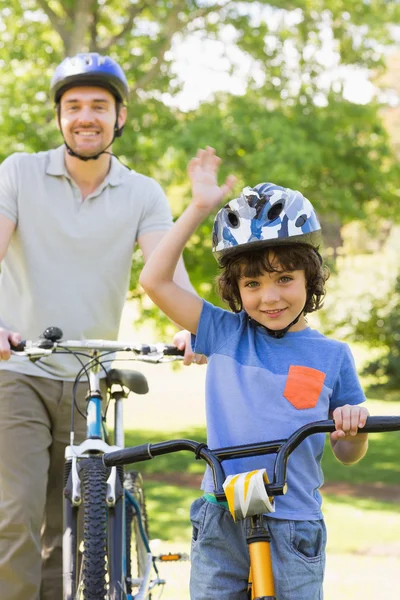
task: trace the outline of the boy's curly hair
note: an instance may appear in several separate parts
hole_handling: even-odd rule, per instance
[[[265,247],[226,255],[219,261],[222,272],[217,278],[217,290],[220,296],[229,306],[233,312],[240,312],[243,308],[238,285],[239,277],[258,277],[264,272],[270,272],[304,270],[306,282],[307,298],[304,310],[304,314],[310,313],[321,308],[325,294],[325,283],[329,276],[329,269],[323,262],[319,253],[310,245],[297,243]]]

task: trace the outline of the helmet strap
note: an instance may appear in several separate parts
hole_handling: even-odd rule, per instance
[[[299,320],[304,311],[305,306],[295,319],[289,324],[285,328],[278,330],[274,330],[267,327],[263,325],[257,321],[248,316],[249,321],[262,328],[272,337],[276,339],[282,339],[294,324],[295,325]]]

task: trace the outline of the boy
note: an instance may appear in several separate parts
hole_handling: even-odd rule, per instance
[[[233,312],[215,307],[176,285],[172,280],[175,266],[186,243],[196,228],[219,204],[235,181],[230,176],[220,188],[217,183],[218,158],[209,146],[190,161],[188,170],[193,192],[192,202],[158,246],[144,268],[140,281],[147,293],[168,316],[194,335],[195,351],[208,357],[207,384],[207,414],[208,446],[213,448],[287,437],[301,425],[333,416],[337,430],[330,435],[333,452],[342,463],[350,464],[362,459],[367,449],[367,435],[358,432],[365,424],[369,411],[359,406],[365,399],[347,345],[328,339],[308,326],[304,315],[321,307],[327,275],[318,251],[321,240],[320,226],[312,205],[299,193],[270,183],[244,189],[242,195],[222,208],[214,219],[213,250],[222,270],[218,282],[221,295]],[[288,472],[288,493],[275,499],[275,512],[269,518],[274,576],[277,600],[321,600],[325,561],[326,532],[321,509],[321,498],[318,490],[323,481],[320,464],[324,445],[324,435],[314,435],[302,443],[290,457]],[[202,487],[206,495],[194,501],[191,510],[193,528],[191,600],[245,600],[249,564],[244,521],[234,522],[229,512],[214,500],[211,474],[207,470]],[[270,474],[273,457],[265,456],[223,462],[227,475],[265,467]]]

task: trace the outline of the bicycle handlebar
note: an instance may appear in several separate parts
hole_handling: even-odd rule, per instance
[[[25,356],[35,358],[45,357],[57,351],[68,350],[104,351],[116,352],[121,351],[132,352],[138,360],[146,361],[146,357],[152,359],[156,356],[165,356],[178,358],[184,356],[184,351],[179,349],[175,346],[162,343],[150,344],[136,344],[129,342],[115,341],[99,339],[73,340],[67,340],[47,338],[44,333],[44,337],[34,340],[27,340],[19,342],[17,345],[10,345],[12,352]],[[57,329],[57,333],[63,334],[58,328],[47,328],[50,329]]]
[[[311,435],[318,433],[332,433],[335,429],[335,424],[333,420],[324,420],[310,423],[298,429],[288,439],[228,447],[211,450],[205,444],[186,439],[171,440],[153,444],[144,444],[104,454],[103,461],[106,466],[113,466],[139,462],[149,460],[159,455],[177,452],[184,450],[191,451],[195,454],[197,458],[202,458],[210,466],[213,476],[215,497],[220,501],[226,500],[223,485],[226,477],[221,463],[223,460],[276,453],[272,482],[265,485],[268,496],[284,495],[286,491],[286,475],[288,458],[301,442]],[[361,433],[391,432],[400,430],[400,416],[369,416]]]

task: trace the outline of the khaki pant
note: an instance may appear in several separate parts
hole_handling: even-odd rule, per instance
[[[8,371],[0,370],[0,596],[2,600],[62,600],[63,468],[65,446],[69,444],[72,390],[73,383],[23,375]],[[85,420],[75,411],[75,444],[84,439],[86,430]],[[84,412],[87,384],[81,383],[78,390],[78,404]]]

